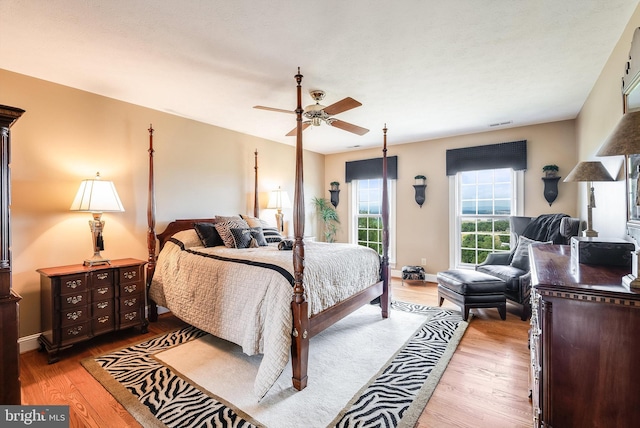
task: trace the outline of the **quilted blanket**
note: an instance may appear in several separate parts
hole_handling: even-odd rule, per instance
[[[263,357],[254,385],[254,392],[258,398],[262,398],[280,375],[289,360],[292,324],[291,304],[293,289],[293,264],[291,251],[278,251],[277,245],[257,248],[237,249],[224,246],[204,248],[194,229],[176,233],[160,253],[148,296],[159,305],[167,308],[184,321],[216,336],[238,344],[247,355],[262,353]],[[379,280],[379,255],[370,248],[348,244],[305,242],[305,266],[303,282],[311,316],[347,298]]]

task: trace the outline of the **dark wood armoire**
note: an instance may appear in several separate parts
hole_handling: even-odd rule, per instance
[[[10,128],[25,111],[18,108],[0,105],[0,404],[21,404],[18,334],[18,308],[21,297],[12,290],[11,267],[10,224],[11,182],[10,166],[11,144]]]

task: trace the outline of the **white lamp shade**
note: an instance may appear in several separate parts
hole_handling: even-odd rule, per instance
[[[81,182],[79,189],[69,210],[75,211],[92,212],[123,212],[124,209],[114,185],[111,181],[100,180],[99,175],[94,179],[88,179]]]
[[[270,209],[286,209],[291,208],[291,204],[290,200],[286,191],[282,191],[279,187],[278,189],[271,192],[268,203],[267,208]]]

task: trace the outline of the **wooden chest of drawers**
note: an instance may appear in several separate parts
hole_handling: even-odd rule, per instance
[[[39,339],[40,344],[49,353],[49,363],[57,362],[59,351],[70,348],[73,344],[87,340],[97,335],[130,327],[139,326],[143,333],[147,331],[145,282],[143,269],[146,262],[130,258],[111,261],[111,265],[90,266],[76,265],[37,269],[41,276],[41,323],[42,333]]]
[[[622,277],[630,272],[628,267],[571,264],[570,246],[558,245],[537,245],[530,248],[532,283],[532,311],[530,337],[531,355],[531,381],[534,427],[626,427],[637,426],[640,419],[640,407],[636,404],[640,393],[640,373],[638,366],[640,355],[640,292],[622,287]]]

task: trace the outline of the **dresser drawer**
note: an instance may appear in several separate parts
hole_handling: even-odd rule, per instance
[[[140,324],[141,320],[141,309],[142,308],[138,307],[132,310],[125,310],[121,311],[120,318],[120,329],[129,325],[135,325]]]
[[[137,308],[143,305],[144,302],[143,295],[137,294],[138,295],[126,296],[121,297],[120,302],[121,303],[120,310],[122,312],[128,311],[128,310]]]
[[[90,318],[89,313],[87,306],[80,306],[82,307],[72,308],[61,311],[60,316],[60,326],[64,327],[86,321]]]
[[[62,295],[79,292],[87,290],[88,282],[88,278],[87,274],[81,274],[60,276],[60,294]]]
[[[90,324],[88,321],[80,324],[73,325],[61,328],[60,330],[61,340],[61,346],[71,342],[75,342],[87,339],[90,333]]]
[[[114,270],[110,269],[91,273],[92,277],[91,286],[92,288],[105,287],[109,287],[113,285],[114,281]]]
[[[142,293],[144,290],[142,282],[136,283],[120,284],[120,293],[121,299],[130,296]]]
[[[115,305],[113,299],[109,299],[107,300],[97,301],[92,303],[92,313],[90,317],[95,318],[102,315],[112,315],[115,311]]]
[[[93,319],[92,320],[92,330],[94,335],[104,333],[115,329],[115,317],[113,312],[107,314],[103,314]]]
[[[114,297],[114,287],[110,285],[111,286],[101,286],[92,288],[91,293],[92,297],[92,301],[96,301]]]
[[[88,292],[86,291],[84,292],[77,292],[73,294],[69,294],[60,296],[60,306],[61,310],[65,310],[70,308],[82,306],[86,306],[88,301]]]
[[[132,266],[130,267],[120,268],[119,270],[120,274],[119,278],[119,282],[122,286],[122,284],[137,282],[141,282],[143,278],[142,273],[142,266]]]

